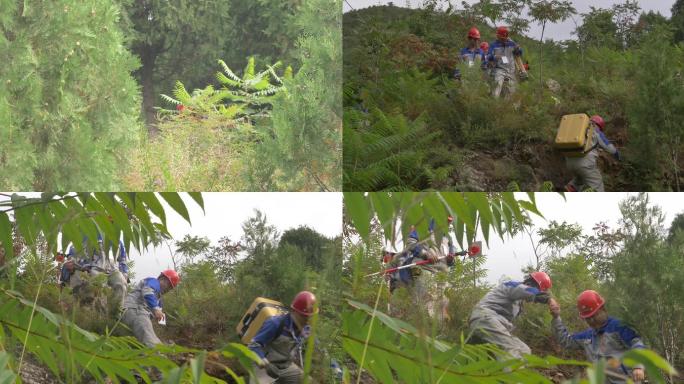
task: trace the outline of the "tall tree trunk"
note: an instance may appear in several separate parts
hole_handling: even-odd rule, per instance
[[[142,106],[149,135],[152,136],[156,135],[158,132],[156,124],[156,113],[154,109],[155,105],[156,95],[154,89],[154,71],[157,54],[155,47],[147,45],[149,46],[143,46],[140,55],[142,66],[140,70],[141,82],[143,89],[143,99]]]

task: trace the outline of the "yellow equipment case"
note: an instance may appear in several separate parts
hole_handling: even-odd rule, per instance
[[[253,338],[266,320],[272,317],[288,313],[290,309],[280,302],[260,297],[257,297],[252,303],[236,327],[236,331],[240,337],[242,342],[246,344],[250,343]]]
[[[554,147],[563,153],[566,157],[581,157],[591,150],[593,132],[590,123],[590,119],[588,115],[584,114],[573,114],[563,116],[560,123],[554,143]]]

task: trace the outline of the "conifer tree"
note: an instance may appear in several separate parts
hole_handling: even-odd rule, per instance
[[[684,128],[681,123],[684,119],[684,89],[681,84],[681,73],[684,69],[681,63],[684,59],[684,51],[679,47],[673,47],[671,43],[672,33],[663,27],[658,27],[645,38],[637,55],[635,70],[637,84],[636,95],[629,110],[630,127],[632,131],[631,146],[634,150],[632,160],[641,184],[640,190],[659,190],[663,188],[656,180],[670,179],[675,190],[681,190],[680,175],[680,157],[681,149],[684,144]]]
[[[684,0],[677,0],[672,7],[672,16],[671,21],[675,29],[675,39],[678,43],[684,41]]]
[[[341,107],[342,65],[341,18],[341,0],[309,0],[301,4],[295,23],[302,33],[297,43],[302,66],[291,81],[285,81],[285,89],[274,102],[272,139],[265,143],[266,150],[259,153],[273,174],[270,182],[275,184],[269,188],[293,190],[341,190],[342,112]]]
[[[15,190],[104,190],[116,188],[117,183],[115,179],[116,167],[125,161],[125,150],[136,142],[138,134],[139,94],[137,86],[130,73],[138,67],[138,61],[124,48],[124,37],[119,24],[120,9],[118,4],[107,0],[94,0],[86,2],[75,0],[29,2],[0,0],[0,161],[0,188]]]

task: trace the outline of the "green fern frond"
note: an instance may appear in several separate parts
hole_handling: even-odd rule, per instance
[[[243,81],[241,78],[234,74],[234,73],[226,64],[223,60],[219,60],[219,63],[222,67],[227,76],[233,81],[237,83],[237,84],[241,84]]]
[[[182,104],[181,102],[167,95],[163,94],[161,94],[161,98],[167,102],[171,104],[178,105]]]
[[[520,192],[521,190],[520,186],[516,181],[512,181],[507,185],[506,190],[506,191],[513,192]]]
[[[275,82],[279,84],[283,84],[283,82],[281,78],[276,74],[275,69],[281,65],[281,62],[279,61],[274,64],[275,65],[269,66],[268,65],[268,69],[267,69],[269,73],[273,78]]]
[[[259,81],[252,84],[251,85],[252,88],[258,91],[261,91],[266,89],[272,87],[271,83],[270,82],[270,77],[268,73],[264,73],[259,75],[260,79]]]
[[[282,89],[283,88],[277,87],[270,87],[261,91],[255,92],[254,91],[253,95],[258,97],[265,96],[269,96],[274,95]]]
[[[185,87],[180,81],[176,81],[176,83],[173,92],[174,95],[177,100],[184,104],[189,105],[191,104],[192,97],[187,91]]]
[[[544,181],[541,187],[540,191],[543,192],[553,192],[555,188],[552,181]]]
[[[292,80],[293,78],[293,68],[290,66],[288,66],[285,71],[283,77],[284,79],[288,80]]]
[[[233,119],[241,113],[244,108],[243,106],[235,104],[234,104],[227,107],[223,106],[219,107],[219,111],[221,115],[230,119]]]
[[[255,76],[255,60],[253,56],[248,59],[248,63],[244,70],[243,80],[249,80],[254,78]]]

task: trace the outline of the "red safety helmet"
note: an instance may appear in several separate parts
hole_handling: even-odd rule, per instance
[[[488,42],[482,42],[481,46],[480,47],[484,52],[488,52],[489,46]]]
[[[599,115],[595,115],[590,118],[590,121],[594,122],[601,130],[602,131],[603,131],[605,127],[605,123],[604,119],[600,116]]]
[[[544,272],[536,271],[538,272],[534,272],[530,273],[530,277],[539,285],[541,291],[546,291],[552,287],[552,283],[550,277]]]
[[[604,306],[605,302],[603,298],[594,290],[586,290],[578,296],[577,305],[580,317],[584,319],[594,316],[597,311]]]
[[[499,38],[508,38],[509,36],[509,31],[507,27],[505,26],[501,26],[497,28],[496,32],[496,36]]]
[[[303,316],[309,317],[318,312],[318,308],[315,306],[316,300],[315,295],[308,291],[302,291],[297,294],[293,300],[291,305],[291,309]]]
[[[472,27],[469,31],[468,34],[468,38],[479,39],[480,39],[481,36],[479,31],[476,27]]]
[[[161,272],[161,274],[165,276],[170,282],[172,286],[172,287],[176,287],[180,280],[180,278],[178,274],[175,270],[168,269]]]

